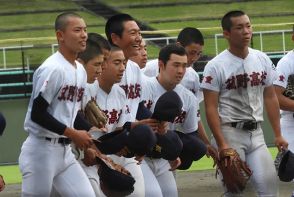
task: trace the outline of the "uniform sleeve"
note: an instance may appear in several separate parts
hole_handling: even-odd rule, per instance
[[[293,74],[294,74],[294,64],[291,64],[291,62],[285,59],[281,59],[278,63],[276,69],[278,77],[277,78],[274,82],[274,84],[282,87],[286,88],[288,80],[288,77]]]
[[[43,98],[47,101],[49,105],[57,94],[62,86],[63,77],[63,73],[61,69],[60,69],[54,68],[56,69],[45,69],[41,72],[38,73],[35,79],[36,81],[37,79],[36,86],[34,93],[34,98],[35,98],[41,93]]]
[[[144,69],[142,70],[145,75],[149,77],[156,77],[158,74],[159,73],[158,60],[152,60],[148,62],[147,63]]]
[[[278,76],[275,65],[273,63],[267,55],[263,54],[263,60],[265,64],[266,68],[266,74],[267,76],[264,81],[266,87],[267,86],[271,86],[273,83],[278,77]]]
[[[190,106],[187,112],[185,121],[184,122],[182,126],[184,133],[190,133],[196,131],[198,128],[198,124],[200,116],[199,109],[199,105],[196,98],[193,96],[194,97],[190,97],[190,102],[189,106]]]
[[[201,85],[200,84],[201,89],[206,89],[215,91],[219,92],[221,87],[220,86],[220,80],[216,77],[218,76],[217,73],[218,73],[215,68],[217,66],[213,66],[212,62],[209,62],[205,67],[203,74],[203,79]]]

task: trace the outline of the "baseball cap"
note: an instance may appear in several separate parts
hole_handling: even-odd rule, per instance
[[[96,157],[97,162],[100,164],[98,171],[100,181],[107,189],[108,190],[118,192],[123,192],[125,196],[133,192],[134,190],[135,179],[133,178],[131,174],[127,174],[120,171],[112,166],[108,164],[100,158]]]
[[[0,137],[2,135],[5,129],[6,125],[6,120],[3,114],[0,112]]]
[[[151,117],[160,121],[164,121],[173,122],[176,117],[179,116],[182,110],[183,103],[182,103],[181,99],[177,93],[175,91],[171,90],[166,92],[160,96],[155,105],[154,111]]]
[[[178,158],[182,150],[183,144],[178,135],[172,130],[168,130],[167,133],[163,134],[157,134],[156,132],[157,142],[155,146],[151,152],[147,154],[148,157],[157,158],[162,158],[168,160],[174,160]]]
[[[180,155],[181,163],[177,168],[177,169],[184,170],[188,169],[192,165],[193,161],[196,161],[203,157],[206,153],[207,152],[207,148],[203,141],[198,137],[198,133],[196,132],[190,133],[188,134],[177,131],[175,131],[181,140],[183,144],[183,146],[182,151]]]
[[[154,133],[150,127],[146,125],[137,125],[129,131],[127,129],[114,131],[110,133],[108,133],[102,136],[96,140],[94,140],[95,144],[100,151],[104,154],[115,154],[121,150],[125,147],[127,147],[129,153],[123,156],[128,157],[132,157],[136,155],[144,155],[148,152],[150,152],[155,145],[157,139]]]
[[[277,157],[280,157],[280,163],[276,165],[278,165],[278,175],[280,180],[284,182],[289,182],[293,180],[294,178],[294,167],[293,169],[294,163],[294,153],[289,150],[285,150],[278,153]],[[278,160],[277,158],[276,160]]]

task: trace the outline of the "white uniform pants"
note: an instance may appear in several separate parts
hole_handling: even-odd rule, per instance
[[[141,167],[143,172],[145,184],[145,196],[148,197],[155,197],[153,196],[159,197],[163,196],[164,197],[178,197],[178,194],[176,182],[172,171],[169,171],[170,167],[170,165],[168,161],[163,159],[154,159],[147,157],[146,156],[143,162],[142,161]]]
[[[222,125],[222,131],[227,142],[233,148],[238,152],[242,160],[246,161],[253,173],[250,180],[257,193],[261,197],[278,197],[278,187],[277,176],[273,160],[268,150],[264,140],[264,136],[260,124],[255,131],[247,131],[240,129],[233,128],[229,125]],[[242,194],[238,195],[234,195],[230,193],[225,193],[225,196],[242,196]],[[216,144],[214,138],[211,144]]]
[[[76,160],[71,150],[70,145],[63,145],[45,140],[45,138],[39,138],[32,135],[29,135],[22,146],[19,158],[19,165],[22,176],[22,196],[41,197],[49,197],[53,186],[62,197],[79,197],[81,196],[94,197],[95,195],[89,180],[80,165]]]

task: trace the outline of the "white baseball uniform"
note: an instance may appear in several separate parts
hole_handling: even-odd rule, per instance
[[[209,61],[204,70],[204,77],[200,88],[211,90],[219,93],[219,103],[218,108],[222,132],[226,140],[232,148],[236,149],[242,159],[247,162],[253,172],[251,180],[259,195],[262,196],[277,196],[277,177],[273,161],[265,143],[262,129],[260,123],[263,119],[263,96],[264,88],[272,85],[272,83],[276,76],[271,60],[263,52],[249,48],[249,53],[246,58],[242,59],[225,50],[210,61]],[[245,122],[250,120],[258,122],[257,130],[251,131],[242,129],[238,127],[235,129],[231,123],[236,122]],[[216,146],[214,138],[212,143]],[[231,196],[227,192],[226,195]]]
[[[134,62],[130,60],[128,60],[125,71],[122,78],[121,82],[119,83],[120,87],[124,90],[128,100],[128,106],[130,110],[131,115],[131,119],[128,121],[132,122],[135,121],[139,103],[141,100],[142,93],[143,89],[143,82],[142,78],[143,74],[142,75],[139,65]]]
[[[192,66],[190,66],[186,68],[186,71],[184,76],[180,83],[194,94],[197,98],[199,102],[200,103],[203,99],[203,93],[201,89],[200,91],[200,79],[198,73],[194,70]],[[146,66],[142,69],[142,71],[146,76],[150,77],[154,77],[158,75],[159,73],[158,59],[154,59],[147,62]]]
[[[112,132],[118,127],[123,127],[124,123],[130,120],[131,118],[130,110],[127,105],[128,105],[128,101],[125,93],[123,89],[118,84],[114,84],[110,92],[106,93],[99,85],[98,80],[95,84],[91,84],[87,86],[88,99],[92,99],[95,98],[97,104],[103,112],[107,115],[108,119],[106,126],[105,126],[108,132]],[[109,155],[113,160],[115,162],[121,165],[130,171],[130,172],[136,181],[134,187],[134,192],[130,196],[144,196],[144,181],[142,171],[140,167],[134,159],[135,158],[127,158],[121,157],[114,155]],[[82,164],[82,166],[89,178],[96,182],[91,182],[95,189],[96,195],[102,196],[100,188],[97,188],[97,184],[94,183],[99,183],[96,166],[92,166],[88,167]]]
[[[46,111],[56,119],[68,127],[73,128],[75,118],[81,106],[81,102],[86,84],[86,73],[83,66],[76,61],[76,68],[66,60],[60,52],[56,52],[44,61],[42,65],[35,71],[33,78],[33,89],[24,124],[24,129],[30,134],[22,146],[19,158],[19,165],[22,175],[22,196],[49,196],[53,186],[62,196],[95,196],[94,192],[86,175],[76,160],[69,145],[59,143],[57,139],[65,137],[52,132],[37,124],[31,120],[31,113],[34,99],[40,95],[50,104]]]
[[[281,58],[277,65],[277,69],[278,79],[274,81],[274,84],[285,88],[287,87],[288,78],[290,75],[294,75],[294,51],[292,50],[287,53],[283,58]],[[294,125],[294,112],[292,111],[280,110],[281,117],[280,121],[281,123],[281,128],[282,134],[289,144],[288,148],[293,152],[294,152],[294,131],[293,133]]]
[[[158,159],[146,158],[142,164],[142,168],[145,179],[146,196],[178,196],[176,183],[174,177],[173,173],[169,171],[170,167],[169,162],[163,159]],[[179,84],[173,89],[180,97],[183,103],[182,111],[180,115],[175,118],[174,122],[169,124],[169,129],[174,130],[176,129],[185,133],[190,133],[194,132],[198,129],[199,113],[198,114],[199,106],[196,97],[190,91],[180,84]],[[153,113],[156,102],[161,95],[167,91],[161,86],[156,77],[152,77],[146,84],[145,88],[147,92],[148,98],[143,98],[146,102],[146,107],[150,109]],[[159,191],[157,184],[161,185]],[[150,174],[151,171],[154,174]]]

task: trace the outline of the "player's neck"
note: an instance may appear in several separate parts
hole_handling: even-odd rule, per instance
[[[99,77],[98,79],[99,83],[99,87],[105,92],[108,94],[110,93],[113,86],[113,83],[111,83],[105,79],[102,78],[104,77]]]
[[[58,50],[69,63],[71,63],[75,68],[76,66],[75,60],[77,59],[77,53],[67,50],[66,50],[62,47],[61,46]]]
[[[159,76],[156,77],[156,78],[161,86],[167,91],[173,90],[173,89],[177,86],[166,81],[159,75]]]
[[[229,52],[236,56],[240,58],[245,59],[247,56],[249,52],[249,51],[248,47],[239,48],[230,46],[231,47],[227,50],[231,51]]]

